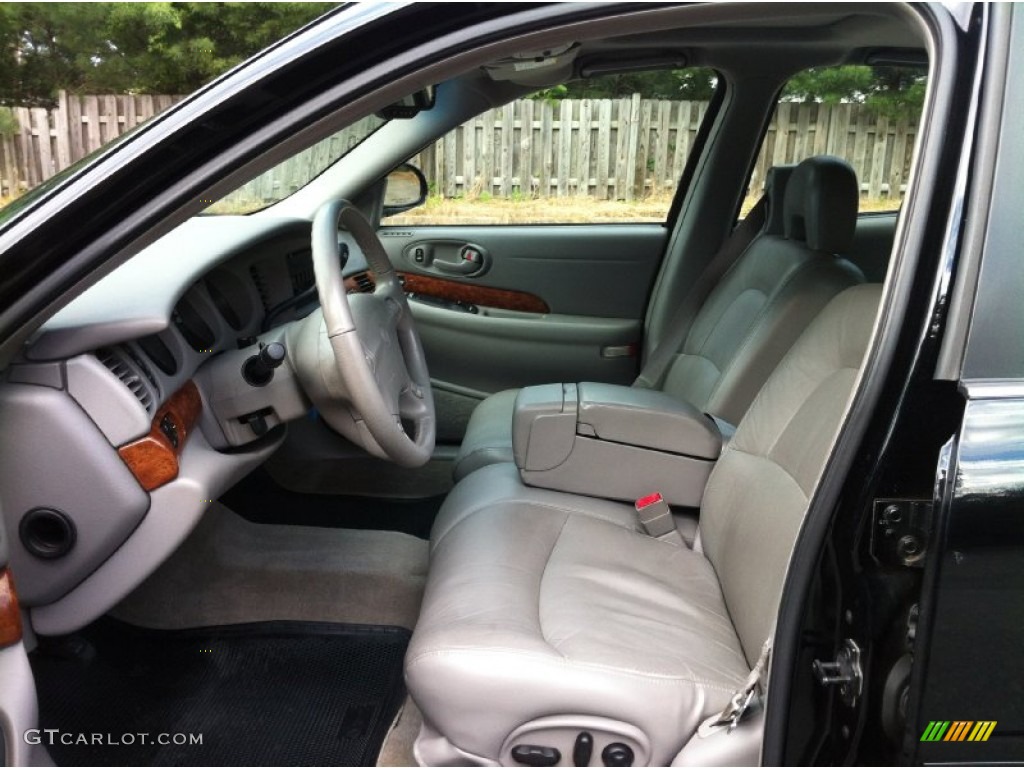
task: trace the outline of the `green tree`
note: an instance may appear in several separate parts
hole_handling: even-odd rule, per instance
[[[794,76],[787,84],[783,92],[783,98],[792,101],[813,101],[831,104],[846,102],[863,103],[876,112],[887,117],[895,117],[918,114],[923,105],[926,83],[926,75],[923,69],[912,67],[875,67],[855,65],[808,69]]]
[[[809,69],[795,75],[784,88],[782,98],[789,101],[812,101],[832,104],[845,102],[865,104],[886,117],[915,116],[922,108],[926,82],[924,69],[912,67],[877,67],[850,65]],[[680,100],[709,100],[718,81],[714,71],[706,68],[626,73],[577,80],[538,92],[534,97],[542,99],[581,98],[622,98],[639,92],[644,98]]]
[[[159,2],[147,3],[0,3],[0,102],[8,104],[37,104],[50,102],[60,88],[75,92],[113,93],[120,92],[185,93],[199,87],[217,75],[334,7],[334,3],[192,2]]]
[[[713,70],[702,68],[690,68],[678,70],[663,70],[614,74],[576,80],[559,87],[557,98],[588,99],[620,98],[639,93],[645,98],[676,100],[709,100],[716,84],[716,76]],[[544,98],[552,97],[548,90],[541,93]]]

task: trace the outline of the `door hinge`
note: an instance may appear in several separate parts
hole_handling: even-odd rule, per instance
[[[873,514],[870,550],[873,558],[883,566],[923,567],[932,528],[932,501],[918,499],[875,499],[873,506]]]
[[[827,662],[815,660],[812,666],[815,677],[821,686],[838,686],[840,699],[846,705],[851,707],[855,706],[861,694],[863,686],[863,672],[861,664],[861,652],[859,647],[852,639],[846,638],[838,652],[834,661]]]

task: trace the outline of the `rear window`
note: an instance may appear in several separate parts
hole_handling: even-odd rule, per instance
[[[742,211],[744,216],[762,194],[765,175],[771,166],[797,163],[808,157],[824,154],[836,155],[848,161],[856,171],[860,187],[860,212],[898,211],[906,189],[925,93],[927,73],[923,67],[902,67],[840,66],[809,69],[794,76],[785,86],[770,122],[750,180]]]

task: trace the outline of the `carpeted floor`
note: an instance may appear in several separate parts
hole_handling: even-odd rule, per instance
[[[422,715],[411,698],[407,697],[403,706],[396,717],[391,729],[387,735],[377,760],[377,766],[384,768],[390,768],[416,765],[413,749],[414,742],[419,732],[422,721]]]
[[[41,645],[32,655],[33,670],[40,694],[40,727],[70,734],[107,734],[104,739],[58,740],[49,750],[57,765],[373,765],[405,696],[402,680],[402,661],[409,637],[406,629],[303,622],[276,622],[176,631],[144,630],[105,618],[74,638]]]
[[[219,503],[213,505],[198,527],[170,559],[111,612],[113,616],[131,624],[158,629],[174,629],[277,620],[320,621],[355,624],[386,625],[413,628],[418,614],[427,569],[428,545],[425,540],[400,532],[259,524],[246,521]]]

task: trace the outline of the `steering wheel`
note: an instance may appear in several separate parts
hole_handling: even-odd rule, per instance
[[[435,438],[435,410],[425,358],[405,293],[377,235],[363,214],[347,200],[334,200],[320,207],[312,225],[312,259],[321,308],[301,321],[290,344],[294,365],[306,392],[328,425],[372,454],[410,468],[424,465],[432,455]],[[375,282],[375,292],[348,295],[344,284],[339,249],[339,224],[363,252]]]

